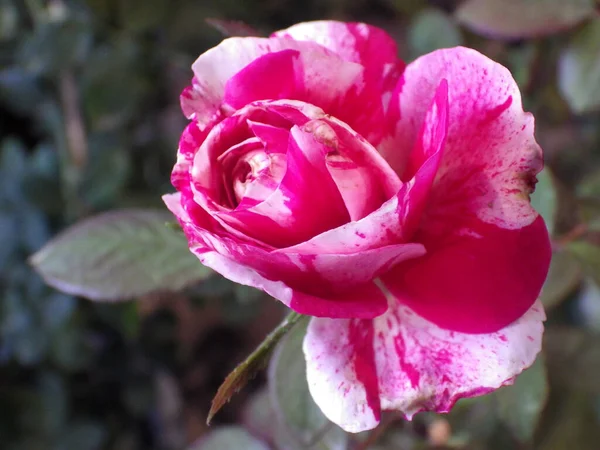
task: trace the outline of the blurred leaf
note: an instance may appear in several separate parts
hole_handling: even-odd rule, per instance
[[[556,401],[550,404],[552,411],[551,419],[540,435],[540,441],[536,448],[540,450],[597,450],[600,439],[600,429],[597,416],[592,403],[594,398],[582,393],[570,392],[559,392],[560,396]]]
[[[89,159],[82,177],[80,188],[82,199],[93,209],[98,209],[113,204],[127,182],[130,166],[129,156],[121,140],[117,135],[105,133],[94,133],[89,138]]]
[[[324,416],[319,407],[315,404],[309,391],[306,376],[306,364],[303,356],[302,345],[308,324],[308,322],[294,327],[279,343],[273,355],[269,368],[269,390],[274,411],[282,425],[287,428],[291,437],[304,447],[317,441],[330,424],[329,420]]]
[[[139,43],[122,38],[116,45],[104,45],[96,48],[86,62],[82,76],[82,101],[85,112],[90,119],[92,130],[110,130],[121,126],[138,112],[139,105],[150,86],[146,77],[141,70],[145,61],[142,57]]]
[[[591,21],[580,30],[563,50],[559,60],[558,73],[558,87],[574,112],[580,114],[599,109],[600,103],[600,18]]]
[[[91,26],[87,22],[70,17],[64,20],[46,21],[39,24],[31,35],[22,43],[17,55],[21,65],[33,73],[40,74],[54,75],[62,69],[69,68],[76,64],[83,62],[92,42]]]
[[[213,417],[232,396],[246,385],[250,379],[254,377],[258,371],[265,367],[276,345],[297,323],[308,319],[308,316],[303,316],[292,311],[264,340],[255,351],[251,354],[230,373],[219,388],[213,399],[212,404],[207,419],[207,424],[209,424]]]
[[[85,339],[89,336],[85,336],[81,328],[72,321],[65,324],[56,330],[51,339],[49,351],[49,357],[52,362],[64,371],[68,372],[80,370],[88,364],[93,355],[90,347]]]
[[[554,185],[553,177],[548,168],[544,168],[537,176],[538,181],[535,188],[535,192],[531,196],[531,204],[543,217],[549,232],[552,236],[554,229],[554,225],[556,221],[557,207],[557,196],[556,189]]]
[[[598,285],[600,285],[600,243],[587,241],[588,240],[577,240],[568,244],[567,249],[572,254],[582,263],[584,271],[590,275],[595,280]]]
[[[579,261],[567,251],[561,250],[553,253],[549,272],[540,297],[544,306],[547,311],[555,307],[568,297],[578,286],[583,279],[583,275]]]
[[[594,14],[595,10],[594,0],[466,0],[460,4],[455,13],[458,20],[470,28],[479,33],[500,38],[524,38],[549,34],[564,29],[571,27]]]
[[[577,310],[579,319],[587,328],[596,332],[600,332],[600,287],[590,280],[586,280],[580,293],[577,298]]]
[[[43,97],[42,89],[34,75],[19,67],[11,66],[4,69],[0,70],[0,99],[8,105],[15,111],[22,113],[27,113],[32,112],[37,105],[42,101]]]
[[[522,91],[526,91],[532,79],[533,68],[535,63],[536,58],[539,52],[535,42],[527,42],[516,48],[511,48],[507,56],[507,66],[511,72],[517,83]],[[527,97],[525,95],[524,102],[527,102]],[[547,168],[542,172],[548,172]]]
[[[39,411],[40,415],[34,426],[38,430],[42,432],[45,437],[55,437],[63,428],[67,420],[69,407],[67,397],[67,388],[62,378],[59,374],[50,372],[44,372],[39,381],[39,390],[41,402]]]
[[[227,37],[261,37],[263,34],[243,22],[239,21],[224,20],[215,18],[208,18],[204,20],[211,26]]]
[[[69,228],[53,239],[41,250],[31,257],[30,262],[48,284],[67,293],[84,296],[94,300],[112,300],[127,299],[158,291],[176,291],[203,280],[211,274],[210,270],[203,266],[189,250],[184,236],[165,227],[164,223],[172,218],[169,212],[156,210],[138,210],[132,209],[109,212],[87,219]]]
[[[412,59],[441,48],[447,48],[462,45],[463,39],[460,31],[453,18],[438,9],[431,8],[421,11],[412,19],[411,24],[408,30],[408,36],[410,55]]]
[[[100,450],[106,434],[102,426],[98,423],[90,421],[79,420],[79,421],[69,424],[69,425],[64,434],[55,448],[57,450]]]
[[[585,392],[589,394],[600,394],[600,383],[598,383],[598,375],[600,371],[600,336],[591,332],[572,327],[550,327],[545,331],[544,342],[544,350],[551,384],[575,391]]]
[[[54,330],[61,326],[70,318],[76,307],[76,302],[73,297],[59,293],[53,293],[42,300],[41,311],[42,316],[41,318],[47,328]]]
[[[266,444],[255,438],[247,431],[244,428],[236,426],[229,426],[216,429],[210,432],[204,437],[189,447],[188,450],[270,450]]]
[[[171,10],[169,0],[155,0],[151,1],[143,0],[121,0],[117,2],[119,13],[119,18],[124,27],[133,31],[144,31],[150,28],[156,27],[164,23]]]
[[[512,386],[503,387],[494,394],[497,402],[497,409],[499,418],[519,441],[526,443],[532,440],[545,405],[547,401],[549,390],[544,359],[541,354],[531,367],[518,376]]]
[[[18,30],[19,20],[19,12],[15,3],[11,0],[0,0],[0,41],[5,41],[14,38]]]

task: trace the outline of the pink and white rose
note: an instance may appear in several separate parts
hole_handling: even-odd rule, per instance
[[[545,315],[537,298],[547,273],[551,254],[546,225],[528,201],[542,166],[542,151],[534,139],[534,118],[522,109],[519,90],[509,71],[476,51],[461,47],[429,53],[406,66],[398,59],[395,42],[382,30],[363,24],[324,21],[299,24],[265,38],[231,38],[201,55],[193,65],[194,79],[181,95],[182,109],[190,121],[182,136],[171,181],[178,191],[163,198],[182,225],[191,249],[203,263],[233,281],[262,289],[297,312],[313,316],[304,344],[309,386],[314,399],[329,419],[352,433],[376,427],[382,410],[400,410],[409,418],[419,410],[448,411],[457,399],[481,394],[509,383],[533,362],[540,349]]]

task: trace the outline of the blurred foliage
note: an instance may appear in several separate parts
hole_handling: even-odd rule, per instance
[[[10,450],[175,450],[297,448],[336,449],[357,448],[418,450],[427,448],[576,450],[597,449],[600,436],[600,117],[600,20],[595,0],[247,0],[0,0],[0,448]],[[536,115],[538,139],[545,150],[547,165],[532,199],[552,228],[555,251],[551,270],[542,298],[549,314],[544,356],[513,385],[483,398],[461,401],[448,417],[422,413],[409,423],[390,413],[377,433],[346,436],[322,417],[306,393],[297,329],[282,341],[270,368],[271,386],[266,391],[262,372],[215,417],[216,426],[209,433],[204,423],[212,397],[225,377],[281,319],[284,310],[258,293],[213,276],[182,294],[130,293],[143,298],[137,303],[95,304],[51,290],[28,266],[27,258],[68,225],[96,213],[119,208],[163,208],[160,195],[171,191],[169,178],[179,135],[185,124],[178,102],[179,93],[191,77],[190,65],[197,56],[223,38],[217,28],[244,33],[245,27],[227,25],[227,20],[238,20],[264,33],[301,21],[324,18],[367,21],[382,27],[398,40],[401,55],[408,61],[434,49],[462,44],[475,48],[510,68],[521,87],[525,107]],[[97,242],[90,251],[102,250]]]

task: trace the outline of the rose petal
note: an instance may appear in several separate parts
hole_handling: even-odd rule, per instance
[[[542,218],[538,217],[531,225],[517,230],[507,230],[480,221],[469,224],[470,233],[438,247],[425,244],[428,254],[413,264],[401,264],[381,277],[384,284],[399,300],[430,321],[446,329],[470,333],[486,333],[495,331],[517,319],[529,308],[539,293],[546,276],[551,256],[547,232]]]
[[[416,314],[408,307],[392,302],[387,313],[372,320],[338,320],[315,318],[310,322],[303,348],[307,362],[307,378],[312,397],[329,419],[349,432],[358,432],[374,428],[379,422],[381,410],[399,410],[409,419],[418,411],[448,412],[459,398],[482,395],[512,382],[515,376],[532,364],[540,350],[545,316],[540,302],[536,302],[520,319],[495,333],[480,335],[465,334],[441,329]]]
[[[237,229],[243,231],[254,238],[279,248],[286,247],[306,240],[328,229],[335,228],[349,220],[349,216],[339,192],[325,167],[325,156],[331,148],[317,141],[312,134],[303,131],[296,126],[291,129],[287,152],[287,169],[277,189],[265,200],[249,208],[230,211],[218,211],[214,213],[221,219]]]
[[[367,69],[367,77],[380,80],[383,92],[391,92],[402,72],[404,64],[398,57],[397,43],[382,29],[362,23],[353,23],[334,21],[314,21],[297,24],[289,28],[276,32],[271,36],[278,37],[287,37],[299,41],[311,41],[323,46],[332,51],[347,61],[359,63]]]
[[[458,48],[433,52],[408,65],[400,84],[399,105],[401,111],[395,137],[410,143],[423,137],[417,125],[426,112],[427,95],[443,78],[448,80],[449,112],[449,125],[444,155],[433,186],[428,194],[427,207],[420,221],[418,234],[410,240],[423,243],[428,250],[428,256],[414,265],[399,267],[382,278],[387,287],[399,298],[429,320],[441,326],[459,331],[476,333],[495,331],[520,317],[532,304],[538,296],[549,266],[550,246],[547,231],[529,201],[537,172],[542,168],[542,153],[533,136],[533,117],[522,110],[519,90],[508,70],[473,50]],[[408,177],[426,156],[414,150],[407,159],[398,151],[399,159],[388,153],[388,161]]]
[[[401,184],[395,195],[378,209],[362,219],[345,224],[338,228],[327,231],[307,241],[282,251],[305,253],[352,253],[408,241],[419,223],[443,154],[448,126],[448,110],[447,83],[442,80],[422,125],[420,138],[415,144],[415,154],[421,155],[425,160],[409,182]],[[396,186],[397,179],[389,174],[388,164],[370,163],[360,158],[353,152],[351,157],[361,159],[361,164],[369,167],[378,178],[391,180],[385,191],[388,192]],[[337,134],[342,134],[339,129]]]
[[[274,253],[250,243],[245,243],[232,236],[205,212],[191,218],[186,195],[179,193],[162,197],[168,207],[178,218],[187,236],[191,250],[197,255],[201,262],[233,281],[259,288],[301,313],[326,317],[374,317],[384,312],[387,307],[385,296],[372,280],[393,266],[405,260],[424,255],[424,247],[418,244],[402,244],[350,255],[310,255]]]
[[[401,151],[403,142],[413,146],[420,135],[420,128],[436,90],[442,78],[448,81],[449,125],[445,154],[435,185],[435,197],[430,209],[449,204],[464,208],[484,221],[509,229],[516,229],[532,223],[538,215],[530,206],[528,195],[543,164],[542,153],[534,138],[534,121],[531,114],[523,112],[518,86],[507,69],[474,50],[459,47],[435,51],[417,59],[407,67],[399,84],[398,95],[392,98],[392,103],[399,102],[400,117],[388,117],[395,125],[393,145],[380,150],[404,181],[410,177],[410,170],[407,174],[408,155]],[[411,165],[419,167],[418,156],[413,154]]]
[[[370,139],[379,140],[383,132],[383,106],[380,86],[366,78],[366,69],[361,65],[343,59],[319,45],[306,41],[296,41],[286,38],[247,38],[230,38],[201,55],[192,66],[195,75],[192,86],[182,92],[182,107],[188,118],[196,120],[201,129],[253,101],[284,98],[303,101],[316,105],[351,125],[354,129]]]

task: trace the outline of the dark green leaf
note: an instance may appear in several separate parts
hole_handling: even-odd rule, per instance
[[[143,31],[153,27],[157,27],[165,22],[167,17],[171,11],[169,0],[155,0],[151,1],[143,0],[121,0],[117,2],[120,19],[124,27],[133,31]]]
[[[463,40],[461,33],[453,18],[438,9],[425,9],[419,13],[414,17],[408,30],[408,39],[411,59],[441,48],[447,48],[461,45]]]
[[[28,39],[24,41],[18,53],[18,57],[21,65],[33,73],[54,75],[62,69],[70,68],[74,65],[83,61],[91,45],[92,39],[90,24],[74,18],[63,20],[41,22]]]
[[[325,417],[318,406],[314,402],[308,388],[306,377],[306,364],[303,356],[302,345],[308,323],[304,323],[295,327],[282,339],[273,355],[269,369],[269,389],[272,403],[275,414],[292,439],[299,444],[299,448],[312,448],[318,442],[325,448],[336,448],[343,445],[347,438],[346,434]]]
[[[232,396],[246,385],[250,379],[254,377],[256,373],[265,367],[277,343],[293,328],[295,324],[303,320],[308,320],[307,316],[302,316],[292,311],[276,329],[272,331],[252,354],[251,354],[230,373],[219,388],[213,400],[206,423],[210,423],[213,417]]]
[[[190,446],[187,450],[270,450],[267,445],[254,437],[242,427],[234,426],[222,427],[211,432],[206,436]]]
[[[592,242],[585,240],[577,240],[567,245],[567,250],[577,258],[582,264],[584,271],[589,275],[600,285],[600,243]]]
[[[455,14],[458,20],[470,28],[482,34],[504,38],[520,38],[544,35],[573,26],[586,18],[591,17],[594,13],[594,0],[467,0],[461,3]]]
[[[552,175],[549,169],[545,168],[537,176],[538,181],[535,188],[535,192],[531,196],[531,204],[543,217],[549,232],[552,236],[554,229],[554,225],[556,220],[557,208],[557,194]]]
[[[559,60],[558,75],[558,85],[562,94],[574,112],[580,114],[599,109],[600,105],[600,56],[600,18],[591,21],[574,36],[563,50]]]
[[[519,441],[526,443],[532,440],[547,400],[549,390],[544,359],[541,355],[532,366],[517,377],[513,385],[504,387],[495,393],[499,418]]]
[[[544,338],[544,348],[551,384],[572,390],[585,392],[589,394],[600,394],[600,385],[597,380],[600,372],[600,337],[596,334],[575,328],[567,327],[549,327],[546,331]]]
[[[583,278],[583,274],[581,269],[581,265],[577,259],[567,251],[560,250],[553,253],[549,272],[541,293],[541,300],[546,310],[550,310],[559,304],[569,296],[579,285]]]
[[[190,253],[184,236],[165,227],[164,223],[173,218],[167,211],[131,209],[111,212],[87,219],[71,227],[52,240],[41,250],[31,257],[30,262],[50,285],[67,293],[84,296],[94,300],[115,300],[132,298],[157,291],[176,291],[203,280],[211,274],[210,270],[201,265],[197,258]]]

